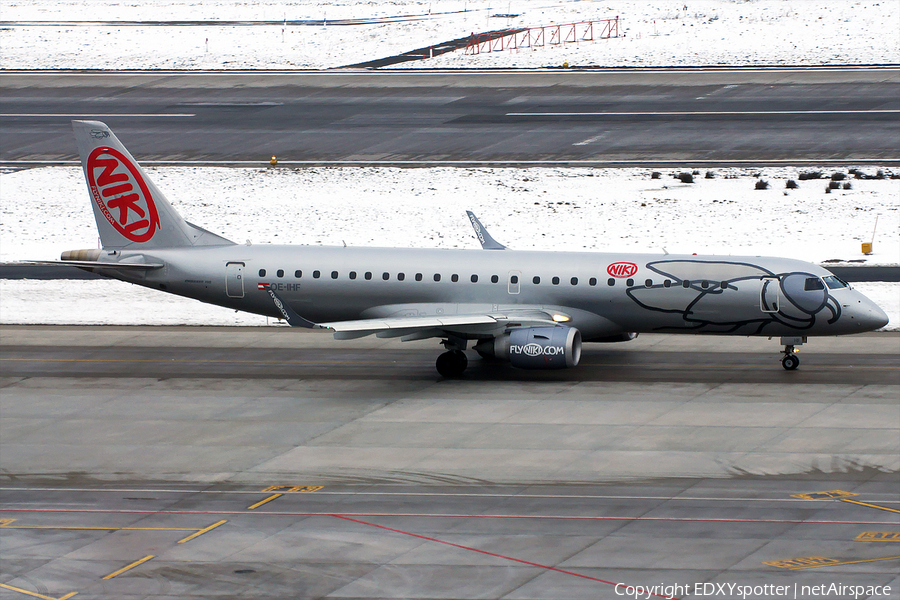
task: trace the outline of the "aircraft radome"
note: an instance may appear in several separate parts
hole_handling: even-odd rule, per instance
[[[468,215],[484,248],[480,250],[369,248],[237,244],[182,219],[104,122],[72,121],[103,249],[64,251],[61,261],[113,278],[221,306],[286,319],[291,326],[330,329],[339,340],[372,335],[404,341],[437,338],[446,350],[437,357],[437,369],[444,377],[458,377],[465,371],[469,345],[480,355],[504,360],[521,369],[558,369],[577,366],[584,342],[613,342],[633,340],[639,333],[670,333],[781,337],[784,369],[795,370],[800,363],[794,349],[809,337],[858,333],[883,327],[889,319],[876,304],[822,267],[790,258],[521,251],[506,249],[489,235],[473,215]]]

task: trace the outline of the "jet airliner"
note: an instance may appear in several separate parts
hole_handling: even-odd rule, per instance
[[[472,213],[469,217],[483,248],[479,250],[332,247],[238,244],[183,220],[105,123],[94,121],[72,121],[102,248],[63,252],[61,261],[105,276],[229,308],[285,319],[291,326],[330,329],[338,340],[373,335],[405,341],[435,338],[446,348],[437,358],[436,368],[443,377],[460,377],[469,363],[465,351],[471,347],[484,357],[495,357],[521,369],[559,369],[577,366],[584,342],[626,342],[645,332],[781,337],[783,367],[791,371],[800,365],[795,349],[809,337],[858,333],[883,327],[889,319],[877,305],[821,266],[787,258],[530,251],[512,251],[494,240]]]

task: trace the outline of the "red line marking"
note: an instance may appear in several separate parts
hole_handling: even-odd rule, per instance
[[[571,571],[499,554],[431,537],[373,523],[337,514],[331,514],[336,518],[408,536],[486,555],[543,569],[610,585],[628,587],[626,584],[613,582]],[[671,596],[666,596],[650,592],[651,595],[670,600],[680,600]]]
[[[679,518],[612,516],[560,515],[519,515],[497,514],[452,514],[430,513],[340,513],[304,511],[255,511],[248,512],[244,510],[224,511],[154,510],[55,509],[0,508],[0,512],[70,513],[127,514],[248,515],[277,516],[338,516],[361,517],[385,517],[408,518],[412,517],[433,518],[452,518],[564,520],[616,521],[685,522],[695,522],[787,524],[830,524],[853,525],[885,525],[884,521],[811,520],[787,519],[736,519],[714,518]]]

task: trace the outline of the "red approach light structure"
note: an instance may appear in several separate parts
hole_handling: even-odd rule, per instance
[[[480,53],[557,45],[582,41],[592,41],[596,39],[606,39],[619,36],[619,16],[611,19],[586,21],[561,25],[554,25],[472,34],[465,49],[465,54],[476,55]]]

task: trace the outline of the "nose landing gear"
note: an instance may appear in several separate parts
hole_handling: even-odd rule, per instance
[[[782,360],[782,365],[785,370],[796,370],[800,363],[800,359],[796,355],[792,354],[786,354]],[[786,346],[785,352],[795,352],[793,346]]]
[[[794,347],[801,345],[807,341],[807,337],[781,337],[781,344],[784,345],[784,350],[782,351],[783,357],[781,362],[784,369],[789,371],[796,370],[800,364],[800,359],[794,354],[798,351]]]

